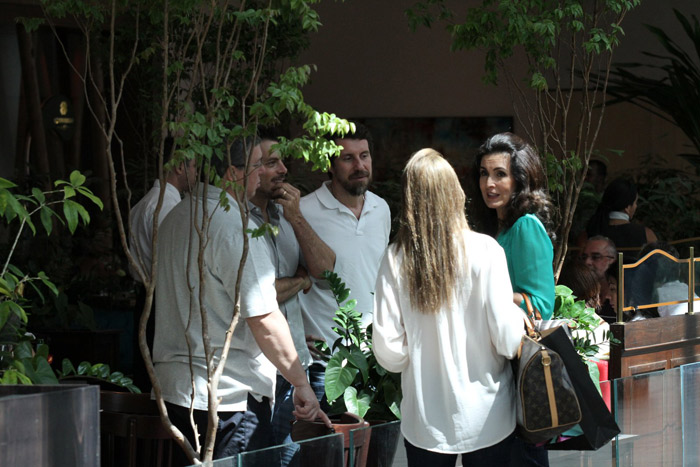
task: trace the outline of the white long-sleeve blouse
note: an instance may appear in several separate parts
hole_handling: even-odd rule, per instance
[[[509,359],[515,357],[523,332],[523,314],[512,301],[512,290],[503,249],[491,237],[465,230],[462,274],[451,305],[431,314],[417,312],[411,305],[407,287],[401,276],[402,255],[393,245],[389,247],[381,263],[376,284],[373,332],[373,348],[379,363],[391,372],[401,372],[403,397],[401,405],[402,419],[401,427],[404,438],[415,446],[435,452],[452,453],[470,452],[496,444],[511,434],[515,427],[515,391]]]

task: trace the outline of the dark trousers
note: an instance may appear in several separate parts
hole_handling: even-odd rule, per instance
[[[236,412],[218,412],[219,417],[214,448],[214,459],[220,459],[233,456],[243,452],[263,449],[272,446],[271,410],[270,401],[267,397],[260,402],[248,394],[248,405],[246,411]],[[188,408],[166,402],[169,416],[174,425],[182,432],[195,448],[194,437]],[[194,410],[193,417],[198,429],[200,445],[203,449],[208,423],[207,410]],[[182,450],[180,448],[175,449],[173,466],[187,466],[192,464]]]
[[[536,446],[521,439],[516,436],[512,445],[512,449],[510,462],[508,465],[511,467],[549,467],[548,452],[544,446]]]
[[[482,466],[487,467],[507,465],[509,461],[511,452],[511,445],[514,439],[514,435],[511,435],[502,441],[492,446],[466,453],[461,454],[462,466]],[[435,467],[455,467],[458,454],[447,454],[434,452],[419,448],[404,440],[407,455],[408,467],[422,467],[426,466]]]

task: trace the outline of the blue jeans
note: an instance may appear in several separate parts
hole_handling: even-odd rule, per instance
[[[504,440],[492,446],[466,453],[461,453],[462,463],[463,466],[503,466],[508,464],[511,452],[511,445],[515,436],[511,434]],[[455,467],[458,454],[449,454],[439,453],[419,448],[404,440],[407,455],[408,467],[422,467],[426,466],[435,467]]]
[[[280,451],[280,467],[295,466],[299,464],[299,445],[293,443],[290,436],[292,422],[296,419],[292,413],[294,409],[293,392],[294,388],[287,380],[278,374],[276,384],[275,399],[275,403],[272,416],[272,423],[273,439],[274,445],[286,445]],[[325,401],[325,392],[324,381],[325,369],[320,365],[312,365],[307,372],[309,376],[311,386],[319,399]]]
[[[294,409],[293,392],[294,388],[284,377],[278,374],[276,384],[275,401],[272,418],[273,441],[274,445],[286,445],[280,452],[280,466],[284,467],[298,464],[298,461],[294,461],[296,454],[299,450],[299,446],[293,443],[290,436],[291,429],[291,425],[295,418],[292,412]]]
[[[238,412],[218,412],[219,417],[214,448],[214,460],[233,456],[243,452],[263,449],[272,445],[271,410],[269,397],[259,402],[249,394],[248,397],[247,410]],[[170,419],[173,423],[186,437],[195,448],[194,436],[189,416],[189,408],[165,402]],[[198,428],[200,444],[203,448],[208,424],[207,410],[194,410],[193,417]],[[177,446],[173,453],[173,466],[187,466],[191,464],[182,450]]]
[[[312,389],[315,393],[320,403],[321,409],[327,412],[329,407],[325,393],[325,366],[318,363],[312,363],[308,370],[309,381]]]

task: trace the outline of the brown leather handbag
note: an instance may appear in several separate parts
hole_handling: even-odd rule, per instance
[[[559,354],[541,343],[542,336],[565,332],[564,328],[560,326],[540,332],[536,331],[529,315],[526,320],[527,335],[523,336],[515,371],[517,398],[517,433],[523,439],[534,444],[546,442],[578,424],[582,418],[580,406],[576,393],[564,364]]]

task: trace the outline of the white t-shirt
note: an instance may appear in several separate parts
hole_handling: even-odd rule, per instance
[[[155,180],[153,186],[140,201],[133,206],[130,213],[130,227],[129,248],[137,263],[141,262],[146,276],[150,276],[152,256],[153,218],[159,197],[160,189],[159,180]],[[180,194],[176,187],[169,183],[166,184],[162,205],[158,218],[159,227],[166,216],[181,200]],[[130,265],[130,274],[136,281],[141,282],[139,275]]]
[[[189,195],[171,211],[160,228],[158,247],[159,258],[156,292],[156,313],[154,347],[155,372],[161,382],[164,400],[188,408],[192,391],[187,335],[192,349],[195,387],[194,409],[207,410],[207,388],[206,365],[202,334],[199,294],[200,289],[198,261],[199,237],[193,226],[193,215],[196,207],[200,220],[202,215],[202,184],[194,196]],[[248,392],[260,401],[264,396],[273,398],[276,369],[262,354],[245,319],[278,311],[275,288],[275,272],[263,242],[248,241],[249,248],[240,286],[240,317],[233,334],[227,360],[218,387],[218,396],[222,398],[219,411],[246,411]],[[220,355],[236,302],[234,293],[244,243],[241,217],[236,200],[227,195],[231,210],[226,211],[219,204],[220,189],[209,185],[206,202],[210,221],[206,246],[203,253],[205,294],[203,300],[208,316],[209,338],[216,353]]]
[[[508,360],[516,355],[524,331],[522,311],[512,302],[512,291],[504,251],[491,237],[465,230],[464,237],[465,259],[460,260],[464,267],[455,289],[453,304],[437,313],[425,314],[413,309],[401,272],[402,254],[390,247],[382,261],[377,278],[373,330],[373,349],[379,363],[390,372],[401,372],[403,397],[401,405],[402,420],[401,429],[406,440],[417,447],[441,453],[457,453],[470,452],[496,444],[511,434],[515,427],[515,391],[511,366]]]
[[[330,181],[326,181],[319,189],[300,199],[300,208],[306,220],[321,239],[334,251],[336,258],[334,270],[351,291],[349,299],[357,299],[356,310],[362,313],[364,327],[372,322],[373,294],[377,270],[389,240],[391,218],[389,206],[383,199],[367,190],[364,205],[359,220],[350,210],[333,196],[329,188]],[[330,346],[339,336],[331,330],[334,325],[333,318],[338,307],[326,283],[312,278],[313,285],[308,293],[300,295],[304,325],[306,333],[322,337]]]

